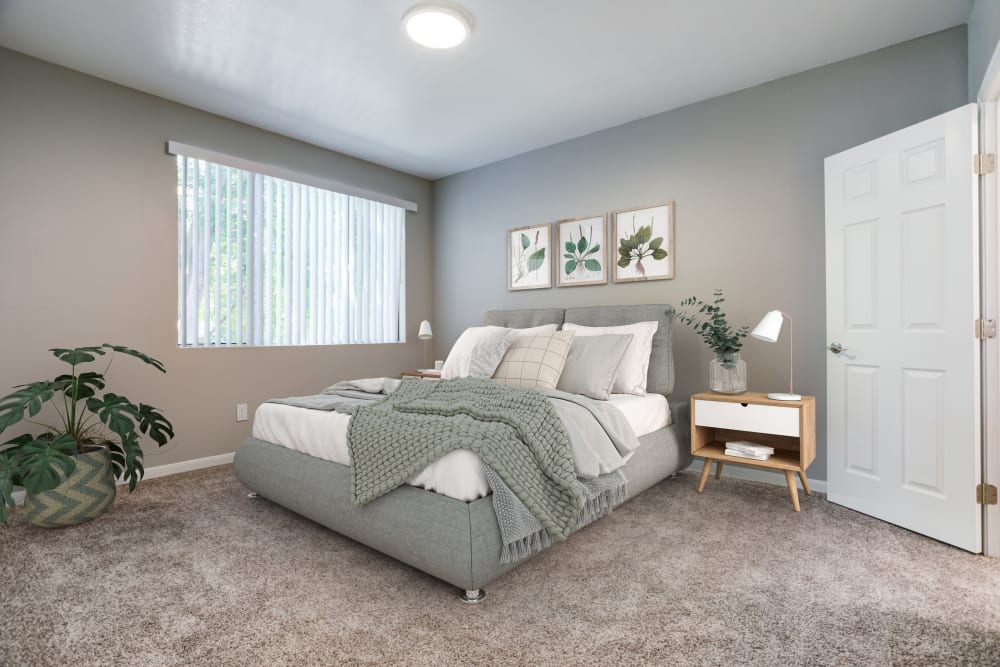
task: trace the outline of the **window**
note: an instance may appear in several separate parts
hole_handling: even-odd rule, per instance
[[[405,338],[405,208],[192,157],[177,155],[179,236],[178,271],[178,344],[183,347],[309,345],[404,342]]]

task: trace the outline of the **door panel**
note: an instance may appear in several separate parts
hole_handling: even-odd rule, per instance
[[[972,332],[978,312],[978,185],[971,164],[978,147],[977,106],[971,104],[826,159],[827,322],[828,344],[837,341],[847,349],[839,354],[828,352],[828,495],[830,500],[975,552],[981,549],[981,510],[974,499],[980,471],[979,428],[979,346]]]

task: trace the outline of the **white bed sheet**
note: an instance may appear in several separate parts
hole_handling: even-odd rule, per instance
[[[648,394],[644,396],[629,394],[611,394],[609,399],[610,403],[622,412],[638,437],[671,425],[672,421],[669,405],[666,397],[661,394]]]
[[[276,403],[264,403],[256,410],[252,431],[253,437],[316,457],[345,465],[351,465],[347,434],[350,416],[341,413],[307,409]],[[455,450],[443,456],[407,482],[462,501],[471,501],[489,494],[490,488],[482,472],[478,456],[467,450]],[[611,404],[621,410],[635,431],[638,437],[671,424],[669,406],[665,397],[658,394],[643,396],[616,393],[610,397]]]

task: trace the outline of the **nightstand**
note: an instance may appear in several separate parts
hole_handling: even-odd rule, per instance
[[[400,375],[401,378],[410,377],[415,377],[425,379],[434,380],[438,380],[442,378],[440,372],[436,373],[427,373],[417,370],[413,371],[402,372]]]
[[[765,393],[747,393],[735,395],[701,392],[691,396],[691,453],[704,458],[704,465],[697,490],[700,494],[705,487],[713,460],[716,465],[716,480],[720,477],[724,462],[776,470],[784,472],[795,512],[800,511],[795,475],[799,476],[806,494],[811,495],[805,471],[815,458],[815,397],[805,396],[796,401],[781,401],[769,399]],[[775,448],[775,453],[765,461],[725,455],[725,441],[746,440]]]

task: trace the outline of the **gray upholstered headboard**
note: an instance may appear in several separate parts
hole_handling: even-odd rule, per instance
[[[673,391],[675,375],[672,351],[672,325],[675,314],[673,306],[665,304],[647,304],[643,305],[601,306],[590,307],[504,310],[488,311],[484,317],[484,324],[521,328],[553,323],[560,325],[570,323],[588,326],[612,326],[647,321],[658,321],[659,325],[653,339],[652,350],[647,379],[647,391],[667,395]]]

